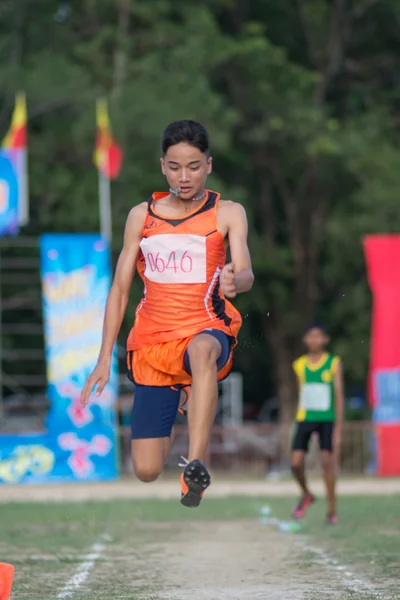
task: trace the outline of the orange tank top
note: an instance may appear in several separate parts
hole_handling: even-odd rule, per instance
[[[128,338],[127,345],[128,351],[178,339],[192,336],[207,328],[213,328],[223,331],[228,335],[236,338],[242,322],[240,314],[224,296],[220,288],[219,276],[226,261],[226,255],[223,237],[218,227],[217,210],[220,195],[207,189],[205,198],[198,208],[186,216],[171,218],[159,214],[156,209],[157,200],[167,196],[169,192],[155,192],[149,200],[147,215],[145,220],[137,263],[137,270],[144,283],[144,295],[136,311],[135,321]]]

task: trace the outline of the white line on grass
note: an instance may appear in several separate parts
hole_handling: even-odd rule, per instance
[[[303,549],[313,553],[319,557],[322,564],[326,567],[337,572],[341,573],[341,578],[342,582],[350,591],[359,593],[361,592],[365,593],[366,592],[374,596],[378,593],[373,584],[364,579],[361,579],[358,575],[357,577],[350,571],[349,567],[341,564],[336,560],[331,558],[323,549],[303,543]]]
[[[95,563],[100,557],[104,551],[105,547],[105,542],[111,539],[106,535],[102,535],[99,542],[92,545],[91,552],[86,555],[71,578],[66,583],[62,590],[58,593],[57,599],[62,599],[70,597],[75,591],[79,589],[86,580]]]

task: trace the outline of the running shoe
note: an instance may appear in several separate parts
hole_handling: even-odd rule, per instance
[[[198,460],[189,461],[182,457],[184,464],[179,464],[185,469],[181,475],[181,504],[187,507],[198,507],[200,503],[205,491],[209,486],[211,482],[211,477],[206,467]]]
[[[298,519],[303,517],[310,506],[315,502],[316,498],[311,494],[310,494],[305,497],[301,498],[300,500],[294,509],[293,508],[292,515],[293,517]]]
[[[330,514],[328,514],[326,520],[328,524],[335,525],[339,523],[339,521],[338,516],[334,513]]]

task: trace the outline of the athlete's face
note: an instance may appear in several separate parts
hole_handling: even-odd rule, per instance
[[[166,176],[169,186],[173,189],[180,188],[179,197],[184,200],[189,200],[202,194],[207,177],[212,172],[212,159],[202,152],[197,148],[186,143],[180,143],[170,147],[161,161],[162,172]]]
[[[320,329],[315,327],[309,330],[305,335],[303,339],[304,343],[306,347],[309,352],[314,353],[322,352],[329,341],[328,336]]]

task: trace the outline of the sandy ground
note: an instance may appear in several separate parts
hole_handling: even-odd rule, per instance
[[[177,534],[174,540],[161,546],[159,559],[165,568],[164,573],[163,591],[158,596],[164,600],[220,600],[221,598],[229,600],[302,600],[319,588],[309,581],[316,581],[321,589],[320,573],[321,567],[314,565],[305,569],[301,567],[302,559],[299,547],[294,547],[293,537],[284,536],[253,523],[239,521],[189,524]],[[324,573],[324,594],[320,598],[334,598],[338,580],[330,573]]]
[[[329,561],[310,553],[304,537],[278,533],[271,526],[260,526],[257,522],[243,521],[228,522],[208,521],[202,522],[147,523],[136,530],[129,545],[124,542],[113,543],[106,549],[101,569],[97,565],[82,592],[100,588],[104,591],[110,579],[118,574],[125,587],[114,598],[151,600],[240,600],[354,600],[367,597],[358,592],[367,593],[369,599],[373,597],[373,586],[349,572],[345,566],[335,569],[330,568]]]
[[[180,495],[179,474],[174,478],[163,478],[151,484],[144,484],[132,477],[122,478],[116,481],[106,482],[59,483],[34,485],[30,484],[22,485],[0,485],[0,502],[21,501],[73,501],[121,499],[157,498],[164,499],[175,498]],[[293,481],[239,480],[228,480],[214,475],[212,484],[207,492],[207,497],[224,497],[233,495],[252,496],[298,496],[298,490]],[[339,479],[338,490],[338,495],[381,495],[400,494],[400,478],[392,479],[372,478]],[[312,490],[319,495],[324,493],[323,482],[317,478],[312,484]]]
[[[278,532],[274,527],[247,520],[230,522],[210,521],[201,522],[139,523],[138,529],[125,539],[109,540],[99,563],[94,565],[87,580],[70,598],[94,598],[93,590],[103,590],[99,597],[175,600],[340,600],[379,597],[367,574],[356,571],[331,559],[322,548],[309,547],[306,536]],[[112,482],[69,484],[0,486],[0,502],[21,501],[70,501],[151,498],[176,498],[180,492],[178,475],[146,486],[132,477]],[[208,497],[222,497],[230,495],[265,496],[297,495],[297,489],[292,481],[230,481],[215,474],[211,488],[207,492]],[[365,495],[400,494],[400,479],[342,479],[338,492],[343,495]],[[64,575],[66,579],[83,567],[74,561],[69,565],[71,572]],[[314,480],[312,489],[317,493],[323,493],[322,481]],[[115,585],[116,577],[121,584]],[[110,587],[110,595],[105,594]]]

